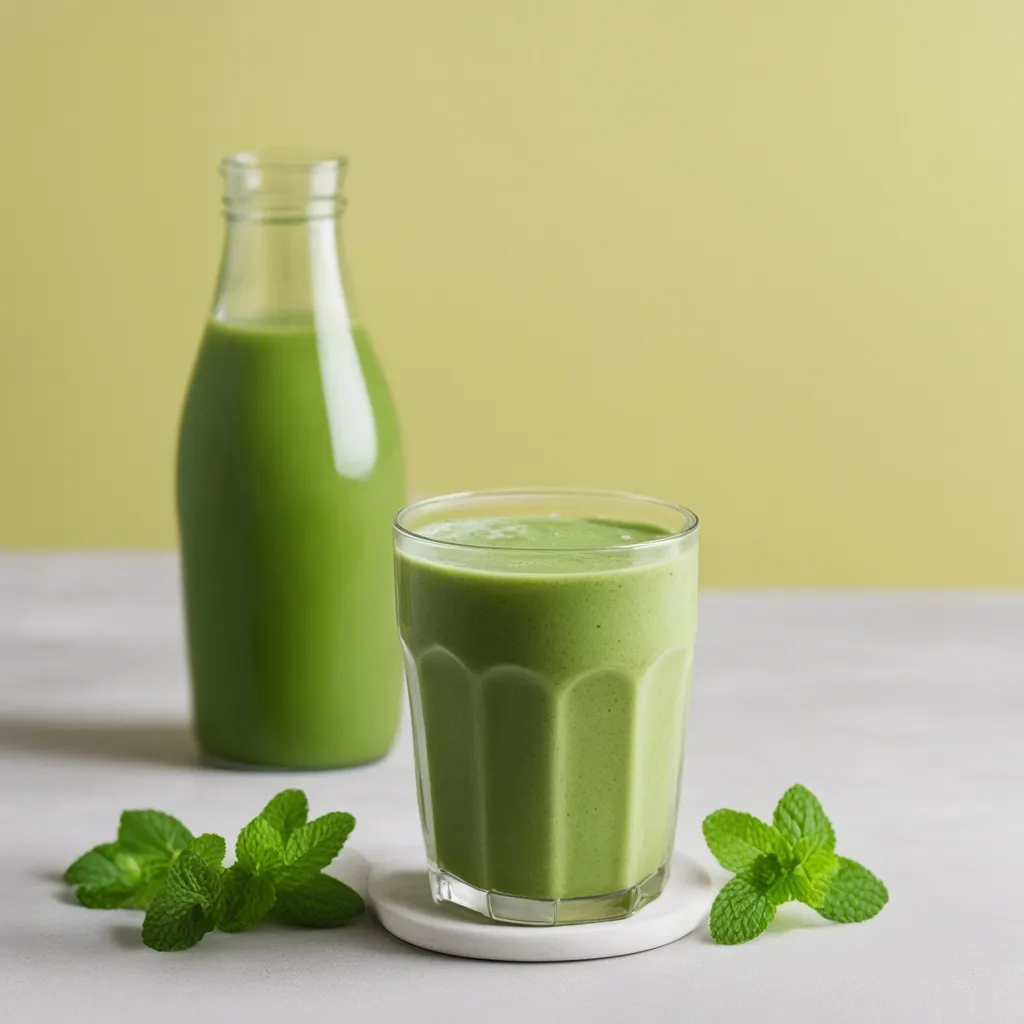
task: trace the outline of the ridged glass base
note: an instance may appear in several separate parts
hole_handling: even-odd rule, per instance
[[[607,894],[565,899],[543,899],[523,897],[479,889],[430,863],[428,871],[432,896],[436,903],[454,903],[500,923],[534,926],[548,926],[589,923],[626,918],[655,899],[662,891],[668,878],[670,865],[666,863],[641,881],[628,888]]]

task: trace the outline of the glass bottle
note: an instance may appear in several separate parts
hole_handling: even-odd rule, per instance
[[[177,466],[177,500],[189,657],[197,738],[204,753],[214,761],[267,767],[326,768],[367,762],[385,755],[396,732],[402,689],[401,664],[394,621],[391,519],[404,501],[403,461],[396,412],[367,333],[353,313],[340,236],[342,158],[302,159],[290,156],[242,153],[223,160],[225,240],[216,296],[187,393],[180,429]]]

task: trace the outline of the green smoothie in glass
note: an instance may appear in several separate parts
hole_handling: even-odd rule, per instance
[[[499,920],[528,924],[559,924],[624,917],[661,893],[673,845],[697,613],[697,520],[690,512],[665,502],[606,494],[511,492],[436,499],[405,508],[396,520],[397,601],[414,730],[421,812],[435,900],[456,902]]]
[[[385,755],[395,735],[401,703],[401,655],[394,636],[391,520],[404,499],[403,467],[397,417],[367,333],[354,323],[341,272],[338,224],[341,161],[241,154],[224,162],[227,238],[214,308],[201,345],[182,414],[177,461],[177,499],[188,644],[197,735],[203,751],[216,761],[264,767],[323,768],[362,763]]]

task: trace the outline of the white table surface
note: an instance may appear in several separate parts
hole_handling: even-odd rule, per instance
[[[785,787],[799,780],[819,794],[837,829],[840,851],[869,865],[890,887],[891,903],[874,922],[835,927],[794,905],[781,911],[766,935],[742,947],[715,947],[704,929],[668,947],[619,959],[565,964],[500,964],[447,958],[405,946],[370,920],[336,932],[263,928],[241,935],[212,934],[190,952],[160,955],[141,946],[137,913],[89,911],[74,904],[58,875],[77,854],[113,835],[121,809],[151,806],[177,814],[194,830],[234,833],[278,789],[297,784],[308,791],[314,813],[347,809],[359,819],[351,844],[371,859],[390,843],[419,840],[408,728],[387,760],[368,768],[328,773],[244,773],[198,768],[188,726],[188,696],[174,559],[159,555],[0,555],[0,1022],[79,1022],[334,1021],[497,1022],[600,1021],[743,1022],[991,1022],[1024,1020],[1024,594],[719,592],[704,595],[678,843],[711,867],[698,830],[702,815],[724,805],[767,816]]]

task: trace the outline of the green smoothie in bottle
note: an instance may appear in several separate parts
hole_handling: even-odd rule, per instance
[[[305,161],[241,154],[224,162],[227,232],[219,286],[184,406],[178,448],[177,497],[189,655],[197,735],[204,753],[217,761],[262,767],[325,768],[368,762],[387,753],[396,731],[402,692],[401,658],[394,634],[390,520],[404,499],[403,465],[396,413],[366,332],[351,316],[350,296],[342,281],[338,221],[342,160]]]

